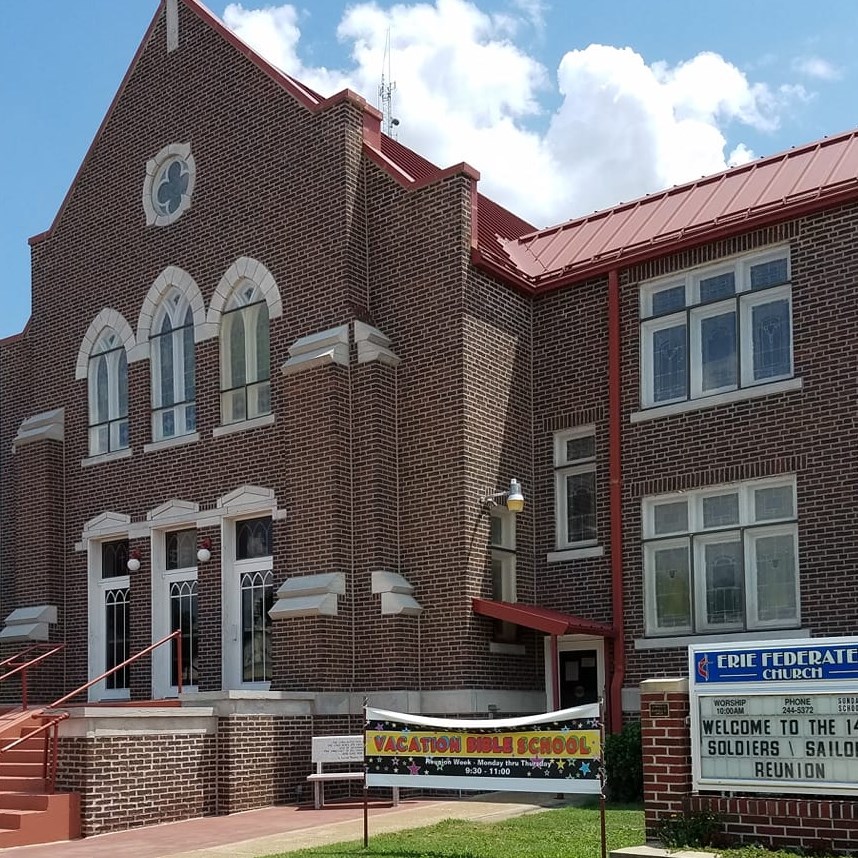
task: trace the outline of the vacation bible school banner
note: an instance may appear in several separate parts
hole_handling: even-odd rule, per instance
[[[366,708],[365,758],[367,786],[397,786],[417,788],[496,790],[560,793],[601,793],[601,737],[599,704],[592,704],[529,717],[489,720],[447,720]]]

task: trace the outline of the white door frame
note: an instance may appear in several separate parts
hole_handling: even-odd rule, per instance
[[[605,639],[600,636],[578,635],[557,636],[556,652],[552,646],[552,637],[547,635],[544,639],[544,655],[546,698],[546,711],[550,711],[554,708],[555,690],[555,684],[558,672],[558,664],[554,664],[554,656],[564,652],[586,650],[595,650],[597,661],[597,686],[600,699],[606,701]]]

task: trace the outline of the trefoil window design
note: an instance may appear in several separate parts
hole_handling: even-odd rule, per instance
[[[190,208],[196,177],[196,165],[188,143],[172,143],[160,150],[156,156],[147,162],[142,199],[147,226],[165,226],[174,222],[186,211]]]
[[[106,328],[98,339],[90,355],[88,366],[89,423],[89,453],[93,456],[127,448],[129,444],[128,423],[128,368],[126,351],[116,332]]]
[[[793,344],[789,249],[780,248],[680,274],[641,286],[641,397],[644,408],[697,399],[793,377]]]
[[[798,530],[796,520],[795,477],[788,477],[650,498],[643,500],[644,564],[647,633],[651,635],[678,635],[798,627],[799,619]]]

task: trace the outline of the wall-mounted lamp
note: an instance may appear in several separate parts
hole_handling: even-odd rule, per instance
[[[504,502],[508,510],[514,513],[523,511],[525,500],[522,491],[521,485],[517,479],[513,478],[510,482],[509,488],[505,491],[496,493],[483,498],[482,503],[484,509],[489,509],[495,506],[500,502]]]
[[[205,563],[211,559],[211,552],[212,542],[209,537],[203,537],[200,541],[197,553],[197,558],[198,562]]]
[[[127,562],[127,567],[129,571],[133,573],[139,571],[141,564],[140,557],[141,559],[141,553],[139,549],[134,548],[129,553],[129,558]]]

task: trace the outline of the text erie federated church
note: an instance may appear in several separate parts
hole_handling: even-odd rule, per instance
[[[80,793],[83,833],[297,800],[309,774],[311,736],[361,732],[364,702],[396,711],[457,717],[525,714],[605,700],[609,730],[639,717],[641,680],[687,673],[688,644],[847,634],[858,625],[856,482],[858,136],[847,133],[540,231],[479,193],[479,172],[465,163],[440,169],[382,132],[379,112],[350,90],[325,99],[261,59],[196,0],[164,0],[51,227],[32,239],[32,316],[23,332],[0,342],[0,642],[8,655],[36,642],[66,646],[29,672],[30,704],[48,704],[84,686],[59,727],[56,789]],[[113,668],[179,629],[183,634],[119,670]],[[0,686],[9,703],[22,693],[14,680]]]

